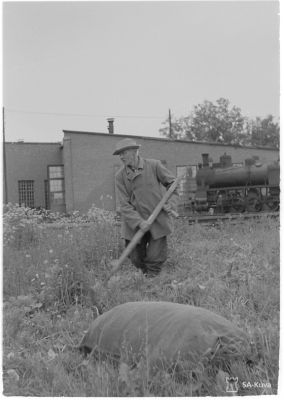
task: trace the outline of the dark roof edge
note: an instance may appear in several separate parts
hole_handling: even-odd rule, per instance
[[[5,141],[5,144],[11,144],[26,145],[26,144],[31,145],[31,144],[34,145],[62,145],[62,142],[9,142]]]
[[[79,134],[96,135],[104,136],[119,137],[131,137],[140,139],[144,139],[160,141],[183,143],[202,144],[200,145],[218,146],[231,147],[236,148],[249,149],[270,150],[279,151],[279,149],[271,147],[262,147],[246,146],[242,146],[237,144],[233,145],[234,144],[228,144],[212,142],[206,142],[194,141],[174,139],[170,139],[166,138],[142,136],[134,135],[112,134],[99,132],[79,131],[67,130],[63,130],[63,133]]]

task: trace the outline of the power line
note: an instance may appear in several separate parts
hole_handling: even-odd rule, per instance
[[[27,114],[46,115],[60,116],[81,117],[101,117],[105,118],[110,117],[110,114],[106,115],[100,115],[84,113],[80,113],[76,114],[72,113],[52,112],[34,111],[23,110],[13,109],[9,109],[5,108],[6,112]],[[163,119],[166,117],[164,116],[148,116],[126,115],[115,115],[111,114],[111,116],[115,118],[144,119]]]

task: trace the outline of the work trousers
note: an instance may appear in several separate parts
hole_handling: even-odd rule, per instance
[[[129,256],[130,260],[137,268],[141,269],[144,274],[151,276],[157,275],[161,270],[162,264],[166,261],[167,257],[167,236],[154,240],[149,230],[144,235],[141,240],[137,245],[132,251]],[[125,245],[127,246],[130,241],[125,239]]]

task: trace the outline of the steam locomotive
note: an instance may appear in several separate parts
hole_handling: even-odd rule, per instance
[[[194,212],[214,214],[250,212],[275,211],[279,211],[280,193],[280,168],[279,161],[269,164],[262,164],[257,157],[246,159],[243,165],[233,165],[231,156],[225,153],[220,159],[219,163],[213,163],[208,154],[202,154],[202,161],[196,174],[196,190],[195,197],[192,202],[192,208]]]

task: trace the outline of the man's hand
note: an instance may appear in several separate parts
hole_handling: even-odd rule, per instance
[[[139,228],[145,233],[150,229],[151,223],[150,225],[147,221],[143,220],[139,225]]]
[[[170,215],[171,215],[176,218],[178,217],[178,213],[174,210],[173,209],[170,204],[166,203],[163,207],[164,210]]]
[[[170,213],[172,209],[170,204],[166,203],[163,207],[164,210],[168,213]]]

